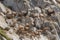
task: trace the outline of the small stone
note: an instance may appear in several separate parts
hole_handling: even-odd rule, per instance
[[[9,19],[13,18],[12,14],[8,14],[5,16]]]
[[[36,27],[32,27],[32,29],[35,33],[37,29]]]
[[[44,17],[44,15],[42,14],[40,14],[40,17]]]
[[[12,11],[8,8],[6,8],[7,12],[7,14],[12,14]]]
[[[12,19],[13,23],[17,23],[17,19]]]
[[[53,11],[51,8],[47,10],[50,12],[54,12]]]
[[[47,13],[48,16],[51,16],[51,14],[55,14],[54,10],[50,8],[48,8]]]
[[[35,18],[34,25],[37,29],[40,29],[41,25],[41,20],[37,18]]]
[[[39,32],[35,32],[35,35],[39,35]]]
[[[30,29],[28,28],[30,27],[25,27],[26,30]]]
[[[42,30],[46,31],[44,30],[50,30],[48,29],[50,28],[46,27]]]
[[[16,16],[16,12],[13,11],[12,13],[15,17]]]
[[[26,27],[29,27],[29,25],[30,24],[26,23]]]
[[[20,25],[19,24],[19,29],[23,29],[24,26]]]
[[[38,32],[42,32],[42,30],[37,30]]]
[[[35,36],[35,33],[33,32],[32,31],[31,36]]]
[[[59,3],[60,3],[60,0],[55,0]]]
[[[28,32],[26,31],[22,31],[23,34],[26,34]]]

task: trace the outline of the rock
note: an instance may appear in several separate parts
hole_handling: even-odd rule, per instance
[[[46,12],[47,15],[50,16],[52,15],[50,14],[55,14],[54,10],[50,7],[47,7]]]
[[[52,0],[54,4],[57,4],[56,0]]]
[[[7,13],[6,7],[0,2],[0,8],[2,12]]]
[[[51,5],[51,7],[54,11],[56,13],[60,12],[60,7],[59,6]]]
[[[37,6],[39,6],[40,8],[44,8],[48,5],[45,1],[44,3],[44,0],[38,0],[37,2]]]
[[[25,6],[23,0],[20,0],[19,2],[16,0],[4,0],[3,2],[6,6],[10,6],[14,11],[18,11],[19,12],[20,11],[27,10],[28,6],[26,4]]]
[[[0,27],[3,28],[4,31],[8,36],[9,37],[13,40],[51,40],[49,39],[55,40],[56,37],[56,40],[58,40],[59,36],[58,34],[60,33],[60,7],[59,0],[0,0]],[[58,36],[53,36],[56,35]]]
[[[40,18],[35,18],[34,24],[37,29],[40,29],[41,27],[42,22],[43,24],[42,20],[38,19]]]
[[[9,27],[7,23],[6,22],[4,17],[0,15],[0,27],[4,29],[7,27]]]
[[[37,13],[41,13],[41,9],[38,7],[33,8],[37,11],[39,12]]]
[[[9,34],[11,33],[7,32],[8,37],[9,37],[14,40],[20,40],[18,35],[14,34],[16,33]],[[12,35],[12,36],[11,37],[11,35]]]
[[[37,29],[36,27],[32,27],[31,30],[33,30],[35,33]]]
[[[12,10],[18,10],[18,9],[15,2],[13,1],[15,0],[4,0],[3,2],[6,6],[10,6],[14,9]]]
[[[51,4],[52,4],[52,0],[44,0],[44,2]]]
[[[38,39],[42,40],[48,40],[48,38],[46,36],[40,35],[41,38]]]
[[[60,0],[55,0],[59,3],[60,3]]]

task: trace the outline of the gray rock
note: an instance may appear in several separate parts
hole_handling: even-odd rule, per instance
[[[41,19],[35,18],[34,24],[37,29],[40,29],[41,27],[41,25],[43,22]]]

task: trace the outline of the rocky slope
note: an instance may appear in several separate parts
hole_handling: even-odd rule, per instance
[[[0,0],[0,40],[60,40],[60,0]]]

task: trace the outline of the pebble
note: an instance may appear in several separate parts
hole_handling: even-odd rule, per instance
[[[58,4],[59,2],[60,4],[60,0],[56,0]]]

